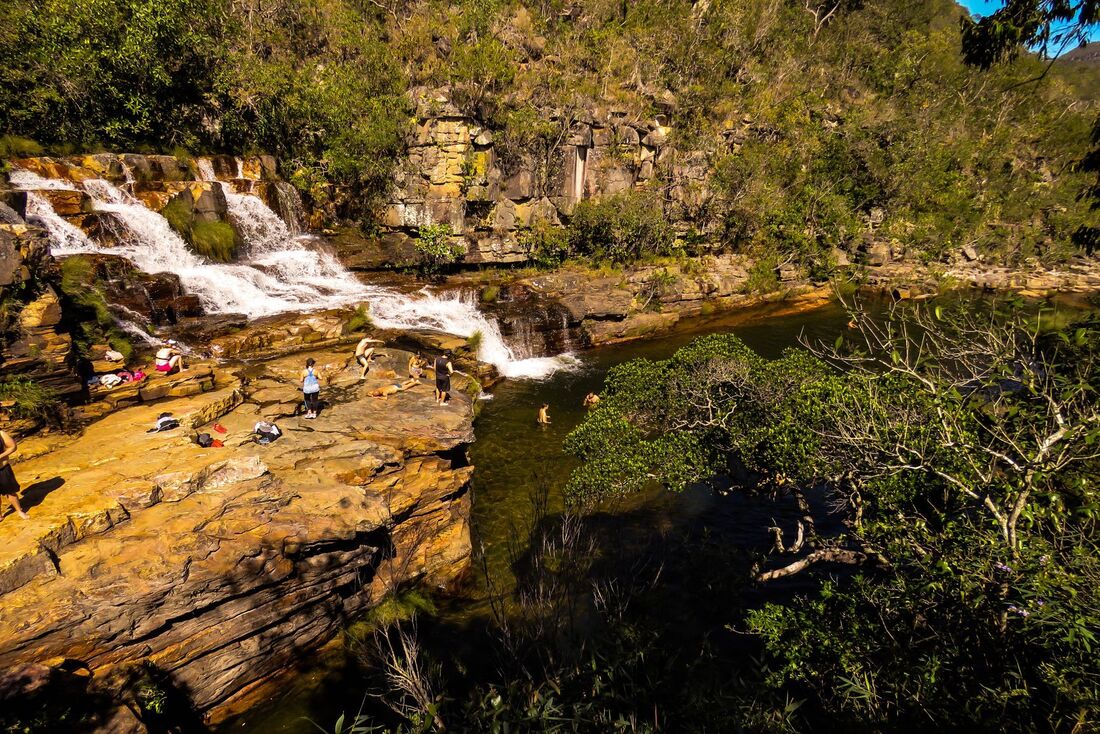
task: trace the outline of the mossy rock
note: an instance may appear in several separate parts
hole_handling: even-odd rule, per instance
[[[229,223],[221,221],[215,222],[193,222],[191,228],[191,236],[190,241],[192,248],[196,253],[213,261],[226,263],[231,262],[236,258],[238,247],[237,233]]]
[[[191,241],[193,220],[194,213],[190,195],[185,194],[173,197],[159,212],[168,222],[171,227],[187,241]]]

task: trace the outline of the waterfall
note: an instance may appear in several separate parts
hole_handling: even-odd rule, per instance
[[[367,302],[373,323],[384,329],[433,329],[466,338],[480,332],[479,358],[496,366],[504,376],[539,378],[578,363],[571,355],[518,359],[503,339],[498,324],[479,311],[474,298],[457,294],[437,295],[425,289],[413,296],[360,282],[310,236],[293,236],[279,217],[257,197],[233,193],[224,187],[229,213],[245,241],[243,262],[229,264],[213,263],[195,254],[164,217],[144,206],[139,200],[104,179],[84,180],[82,190],[91,197],[95,211],[110,212],[122,226],[118,246],[104,249],[89,241],[84,234],[56,214],[47,200],[33,192],[44,189],[77,189],[72,183],[42,179],[26,171],[15,171],[10,179],[14,185],[37,197],[37,216],[49,232],[55,255],[79,252],[104,252],[125,257],[145,273],[168,272],[177,275],[186,291],[197,296],[208,313],[242,313],[252,318],[286,312],[318,310]],[[198,169],[205,180],[216,181],[209,160],[199,159]],[[75,245],[68,227],[79,232],[82,239]]]
[[[580,362],[569,354],[547,357],[519,358],[506,343],[496,322],[478,311],[474,294],[451,293],[437,296],[424,288],[414,300],[403,294],[378,290],[370,300],[370,312],[373,323],[384,328],[397,329],[409,328],[418,329],[426,328],[466,337],[480,332],[481,338],[478,355],[481,360],[495,365],[505,377],[543,378],[561,369],[577,366]]]
[[[296,188],[287,182],[280,181],[274,183],[274,188],[279,207],[279,212],[291,233],[296,235],[304,232],[303,219],[303,206],[301,198]]]
[[[27,219],[33,224],[40,226],[47,231],[51,243],[50,252],[55,256],[92,252],[97,251],[97,247],[82,230],[68,222],[57,214],[50,203],[38,193],[31,191],[27,193],[26,211]]]

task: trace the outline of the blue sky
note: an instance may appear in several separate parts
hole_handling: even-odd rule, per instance
[[[974,15],[986,16],[991,14],[1004,5],[1003,0],[957,0],[961,5],[969,10]],[[1095,28],[1091,31],[1090,40],[1095,41],[1100,39],[1100,28]]]

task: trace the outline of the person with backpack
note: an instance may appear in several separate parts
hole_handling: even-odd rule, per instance
[[[306,368],[301,372],[302,382],[302,388],[306,413],[305,418],[310,419],[315,419],[319,413],[320,407],[319,393],[320,389],[319,374],[315,368],[316,362],[314,358],[308,358],[306,362]]]

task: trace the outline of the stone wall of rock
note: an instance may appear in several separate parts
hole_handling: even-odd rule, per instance
[[[389,399],[368,398],[367,391],[393,380],[393,373],[377,367],[363,383],[345,350],[312,352],[323,372],[325,409],[316,422],[294,417],[302,399],[294,386],[302,358],[285,358],[251,367],[244,382],[212,393],[117,412],[92,425],[82,437],[50,453],[14,466],[33,502],[30,522],[0,522],[0,699],[22,691],[21,685],[77,668],[90,673],[83,696],[101,696],[110,703],[97,725],[99,731],[136,732],[146,730],[133,682],[151,675],[159,688],[183,699],[209,721],[325,641],[401,583],[448,586],[466,569],[470,554],[468,482],[473,469],[464,462],[464,446],[473,440],[471,400],[458,390],[448,411],[436,408],[429,384]],[[202,449],[191,443],[189,425],[206,432],[215,418],[227,429],[224,448]],[[255,420],[277,421],[285,433],[275,444],[263,447],[248,439]],[[184,425],[168,433],[146,434],[143,429],[167,409]],[[402,364],[407,355],[395,351],[391,359]]]
[[[63,331],[61,303],[55,288],[58,278],[56,264],[50,255],[48,242],[41,231],[21,223],[21,219],[13,219],[13,223],[0,223],[0,301],[3,305],[0,328],[0,380],[26,379],[52,391],[61,399],[82,391],[82,384],[74,369],[72,338]],[[16,415],[13,403],[0,399],[0,425],[17,434],[26,433],[40,426],[40,419]]]
[[[628,120],[623,113],[612,112],[571,121],[555,120],[563,126],[562,142],[544,159],[533,151],[514,151],[511,160],[503,161],[493,132],[458,111],[445,96],[417,90],[413,94],[419,112],[407,158],[399,167],[392,193],[382,215],[383,236],[373,240],[346,233],[332,240],[343,261],[352,268],[371,269],[414,265],[418,259],[412,242],[421,226],[449,224],[455,241],[467,250],[462,262],[469,264],[524,262],[529,258],[520,241],[522,229],[540,221],[556,225],[571,213],[579,200],[627,191],[645,184],[660,171],[672,184],[669,190],[675,203],[672,218],[685,221],[702,190],[690,182],[703,171],[692,158],[677,160],[667,143],[669,131],[662,116],[648,120]]]

